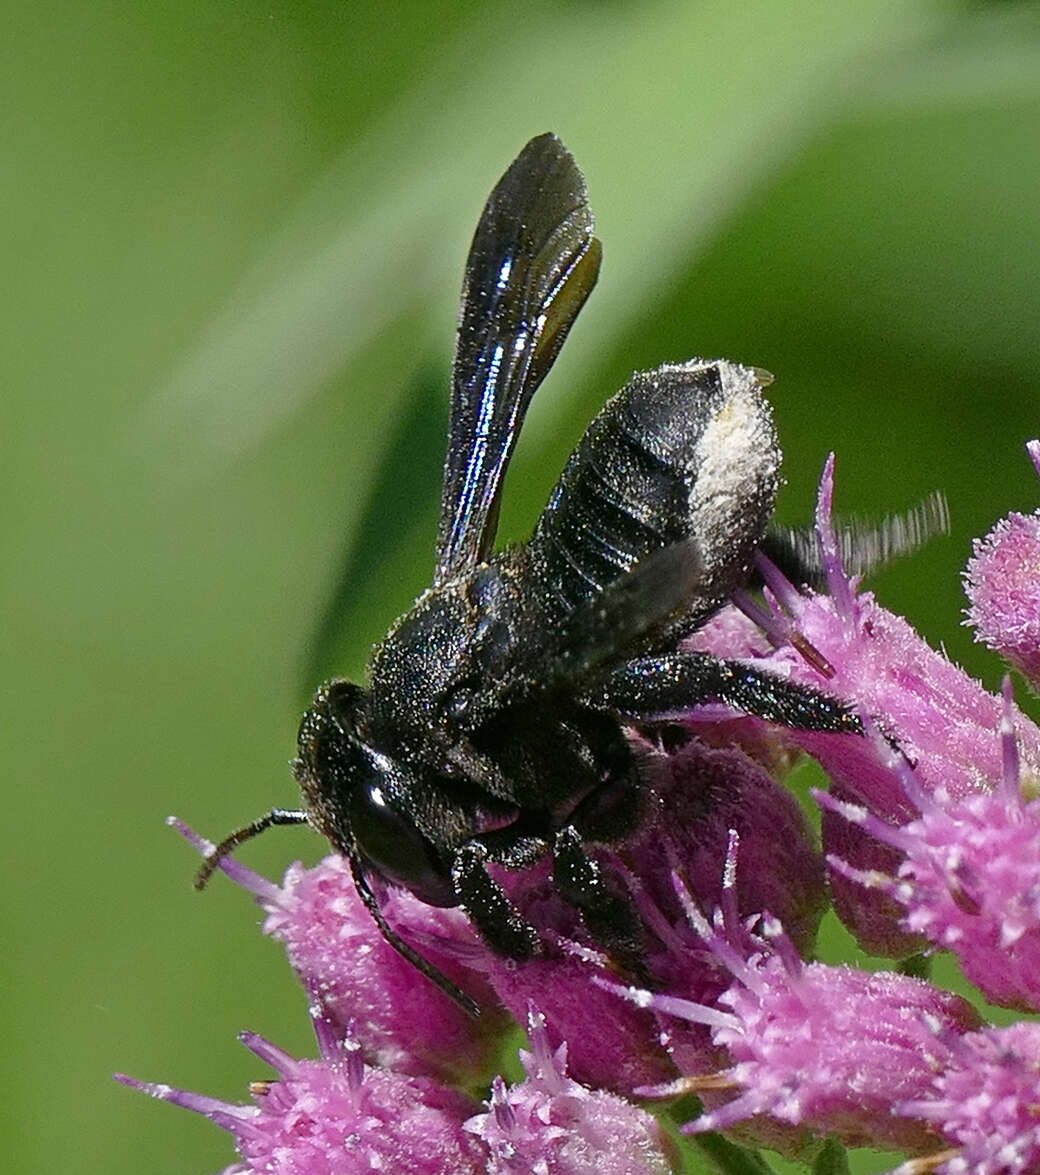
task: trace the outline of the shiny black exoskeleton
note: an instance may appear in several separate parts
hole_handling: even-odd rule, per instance
[[[676,651],[678,641],[709,618],[747,580],[773,510],[780,457],[763,388],[767,374],[723,360],[685,362],[635,376],[594,420],[572,456],[529,543],[493,554],[502,481],[530,399],[549,369],[598,276],[600,256],[582,175],[559,139],[545,134],[529,142],[488,198],[467,261],[453,373],[451,413],[433,584],[390,631],[371,659],[368,689],[340,680],[321,687],[301,724],[295,770],[307,809],[273,811],[220,844],[202,868],[200,885],[229,849],[273,824],[308,822],[350,860],[359,890],[387,938],[428,976],[465,1003],[467,998],[386,925],[371,878],[406,887],[431,905],[462,906],[493,950],[520,960],[539,950],[538,937],[487,870],[490,862],[518,869],[550,853],[556,885],[622,969],[640,969],[639,930],[629,903],[604,876],[586,845],[617,842],[638,822],[646,789],[625,726],[668,718],[710,698],[787,726],[834,731],[858,731],[858,720],[828,697],[705,654]]]

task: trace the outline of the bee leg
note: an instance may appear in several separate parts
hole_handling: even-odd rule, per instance
[[[554,842],[554,880],[561,895],[577,908],[589,933],[600,944],[626,977],[645,986],[650,986],[639,916],[628,897],[611,886],[599,862],[586,852],[580,834],[573,824],[568,824],[557,831]]]
[[[688,652],[646,657],[627,662],[608,675],[592,700],[635,720],[684,715],[700,703],[718,701],[752,715],[790,728],[824,732],[863,734],[861,719],[839,701],[819,691],[758,670],[742,662],[721,660],[703,652]]]
[[[454,889],[461,906],[490,947],[499,955],[518,960],[527,960],[540,952],[540,941],[534,928],[526,922],[487,869],[488,848],[477,839],[464,844],[455,852],[451,872]]]

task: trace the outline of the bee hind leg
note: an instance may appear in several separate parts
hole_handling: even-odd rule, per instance
[[[754,716],[794,729],[839,733],[863,734],[862,721],[842,702],[812,688],[767,673],[737,661],[726,661],[702,652],[676,653],[641,658],[625,663],[609,674],[592,697],[593,701],[635,721],[681,716],[706,701],[720,702]]]

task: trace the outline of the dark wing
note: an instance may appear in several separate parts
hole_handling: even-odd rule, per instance
[[[436,585],[456,577],[488,556],[494,540],[502,480],[529,402],[551,365],[597,279],[601,253],[599,242],[592,236],[593,222],[583,177],[569,152],[555,136],[547,133],[530,141],[494,188],[480,218],[467,260],[454,361],[450,420],[437,547]]]
[[[630,571],[604,586],[596,594],[584,599],[565,616],[542,648],[536,641],[524,665],[545,685],[561,680],[579,682],[606,664],[616,664],[634,649],[641,652],[669,620],[688,607],[699,587],[704,565],[695,541],[689,539],[650,552]]]

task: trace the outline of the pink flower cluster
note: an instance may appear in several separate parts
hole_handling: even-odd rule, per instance
[[[969,1000],[905,972],[826,965],[813,957],[816,928],[829,903],[866,950],[889,959],[948,951],[984,999],[1017,1011],[1040,1012],[1040,729],[1015,705],[1009,681],[996,697],[933,649],[845,572],[831,516],[833,462],[827,463],[816,520],[826,591],[798,587],[763,558],[764,599],[740,598],[696,634],[691,645],[818,689],[858,709],[864,736],[784,731],[716,706],[690,712],[685,735],[651,746],[633,731],[654,799],[647,822],[623,844],[595,849],[602,865],[640,913],[646,945],[646,984],[625,984],[542,867],[498,878],[543,940],[543,955],[521,965],[493,955],[459,910],[428,908],[407,892],[387,888],[380,903],[390,926],[482,1008],[474,1019],[402,959],[382,938],[337,855],[308,870],[294,864],[279,886],[228,858],[220,867],[264,907],[264,931],[283,944],[309,998],[320,1056],[296,1061],[254,1034],[242,1039],[274,1072],[243,1106],[121,1076],[128,1085],[204,1115],[233,1134],[240,1158],[225,1175],[346,1175],[377,1170],[430,1175],[654,1175],[704,1169],[698,1148],[720,1172],[770,1169],[749,1147],[770,1148],[812,1163],[842,1147],[896,1148],[909,1155],[899,1175],[1040,1175],[1040,1024],[987,1025]],[[1009,517],[977,544],[965,576],[977,636],[1040,688],[1040,512]],[[782,778],[801,751],[815,756],[832,780],[830,791],[818,793],[822,844]],[[493,1075],[518,1024],[529,1031],[521,1081]],[[213,847],[178,823],[201,853]],[[1028,449],[1040,474],[1040,442]]]

